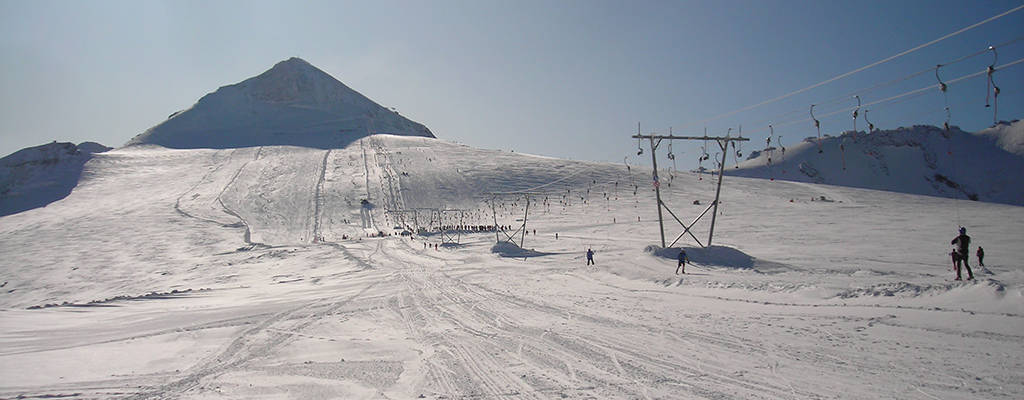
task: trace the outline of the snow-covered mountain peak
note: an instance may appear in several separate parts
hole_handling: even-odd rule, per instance
[[[246,95],[254,101],[276,103],[299,102],[309,106],[326,105],[333,103],[341,103],[358,104],[364,107],[373,102],[302,59],[293,57],[277,64],[269,70],[251,79],[245,81],[237,85]]]
[[[270,145],[289,145],[319,148],[340,148],[363,136],[375,133],[386,133],[399,135],[435,137],[425,126],[409,120],[367,98],[316,67],[299,58],[292,58],[281,62],[262,74],[233,85],[224,86],[202,98],[190,108],[173,114],[166,120],[132,139],[126,145],[154,144],[172,148],[234,148]]]
[[[322,77],[316,75],[327,75],[298,57],[277,63],[273,68],[246,82],[249,96],[255,101],[286,102],[308,100],[317,101],[317,86],[313,81]]]

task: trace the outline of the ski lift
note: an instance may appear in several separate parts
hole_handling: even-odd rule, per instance
[[[946,93],[947,89],[947,85],[943,82],[939,76],[938,72],[940,67],[944,66],[942,64],[938,64],[935,68],[935,74],[937,80],[938,80],[940,87],[939,85],[940,90],[944,93]]]
[[[951,114],[949,108],[945,106],[945,110],[947,114],[947,118],[943,125],[944,129],[942,133],[943,137],[947,138],[947,155],[952,155],[952,151],[951,134],[949,131],[950,127],[949,122],[951,118]]]
[[[771,140],[773,136],[774,132],[772,125],[768,125],[770,132],[769,136],[766,139],[766,144],[767,160],[767,164],[769,168],[770,181],[774,180],[773,172],[773,168],[771,167],[772,161],[772,155]]]
[[[704,138],[704,146],[702,147],[703,157],[702,155],[702,160],[708,160],[710,157],[706,150],[708,145],[708,138],[706,129],[705,127]]]
[[[996,70],[994,66],[998,60],[998,55],[994,46],[990,46],[989,49],[993,51],[994,56],[993,63],[987,68],[988,80],[988,86],[986,94],[986,103],[985,107],[990,107],[989,102],[989,95],[988,97],[989,90],[994,88],[993,93],[993,101],[995,104],[993,123],[997,123],[998,104],[997,100],[1000,92],[1000,87],[996,86],[993,80],[993,74]]]
[[[854,111],[852,115],[854,129],[853,130],[853,141],[856,142],[856,138],[857,130],[856,123],[859,112],[859,110],[861,106],[861,101],[858,94],[855,97],[858,103],[857,107]]]
[[[674,179],[674,175],[677,170],[675,160],[676,158],[673,152],[672,145],[672,140],[670,139],[668,146],[668,151],[667,158],[671,160],[673,165],[672,170],[670,170],[670,179],[668,183],[668,187],[671,187],[671,184]],[[670,137],[672,136],[671,127],[670,128]]]
[[[736,152],[736,158],[742,158],[742,142],[741,142],[737,145],[735,141],[734,142],[734,148],[737,149]],[[742,125],[739,126],[739,131],[738,135],[741,139],[742,135]],[[737,162],[738,164],[738,159]]]
[[[740,143],[736,145],[737,150],[736,151],[736,158],[741,159],[743,158],[743,142],[738,142]],[[743,137],[743,127],[741,124],[739,127],[739,131],[738,135],[739,137]]]
[[[843,170],[846,170],[845,157],[845,143],[846,139],[844,136],[843,140],[840,145],[841,155]]]
[[[776,138],[778,144],[779,144],[781,151],[781,161],[783,165],[783,168],[782,173],[785,174],[785,166],[784,168],[785,162],[785,152],[786,150],[784,146],[782,145],[781,140],[782,135],[780,135],[780,136]]]
[[[948,134],[950,128],[949,126],[949,122],[951,118],[951,113],[948,107],[943,107],[947,114],[947,117],[943,125],[946,132]]]
[[[868,132],[869,134],[873,132],[875,128],[874,127],[873,123],[869,122],[868,115],[869,109],[865,109],[864,118],[865,116],[865,121],[869,124],[869,128]],[[873,155],[872,147],[870,143],[868,145],[869,150],[868,151],[868,155]]]
[[[641,145],[641,140],[638,136],[638,152],[637,154],[638,156],[643,154],[643,149]]]
[[[668,151],[667,158],[671,160],[675,160],[675,155],[673,154],[672,145],[672,140],[670,139],[668,146]],[[671,127],[670,129],[670,138],[671,136]]]
[[[817,130],[818,139],[819,153],[823,153],[822,146],[821,148],[822,141],[820,131],[820,120],[816,119],[813,113],[814,104],[813,103],[810,107],[810,113],[811,117],[814,121],[815,126]]]
[[[735,164],[734,168],[738,169],[738,165],[739,161],[738,160],[741,155],[741,151],[737,150],[737,146],[735,141],[734,140],[731,144],[733,148],[734,152],[734,160]]]
[[[626,161],[627,157],[624,157],[624,164],[625,164],[627,168],[627,172],[630,180],[630,184],[633,185],[635,184],[634,178],[632,176],[631,172],[631,168],[627,162],[626,164]]]
[[[735,168],[738,168],[738,162],[739,164],[738,158],[741,153],[736,149],[736,141],[730,141],[726,143],[726,148],[731,144],[734,151],[734,156]],[[731,128],[729,128],[726,136],[727,138],[731,137]],[[723,154],[723,165],[726,157],[727,158],[728,153]],[[723,149],[724,151],[728,149]],[[740,128],[741,131],[741,125]],[[717,161],[717,156],[716,159]]]
[[[698,180],[702,180],[703,171],[704,169],[702,165],[703,162],[708,160],[710,157],[706,150],[707,148],[707,133],[705,127],[704,142],[704,146],[700,149],[702,150],[702,154],[699,158],[698,162],[699,168],[698,167],[699,176]]]

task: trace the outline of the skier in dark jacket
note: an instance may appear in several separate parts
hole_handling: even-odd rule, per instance
[[[678,263],[677,267],[676,274],[680,274],[680,270],[682,270],[682,273],[685,274],[685,263],[689,262],[688,257],[684,249],[681,249],[678,258]]]
[[[957,276],[955,280],[961,280],[960,263],[962,262],[969,275],[967,280],[973,280],[973,272],[968,264],[969,258],[969,250],[970,238],[966,233],[966,228],[961,227],[959,236],[953,239],[950,243],[956,246],[957,258],[956,268]]]
[[[977,256],[979,261],[979,265],[984,268],[983,260],[984,256],[984,252],[983,248],[979,245],[977,252]]]
[[[593,258],[594,252],[593,250],[588,248],[588,250],[586,254],[587,258],[587,265],[591,265],[596,263],[594,261]]]

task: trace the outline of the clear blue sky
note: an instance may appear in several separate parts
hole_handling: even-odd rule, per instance
[[[826,135],[854,128],[849,109],[857,104],[849,95],[1024,36],[1024,9],[899,58],[817,88],[724,118],[708,120],[822,82],[913,48],[1020,6],[1023,1],[615,1],[20,1],[0,0],[0,155],[52,141],[94,141],[116,147],[216,89],[255,76],[288,57],[299,56],[373,100],[429,127],[437,137],[478,147],[577,159],[640,162],[632,134],[669,131],[679,135],[723,134],[732,126],[734,135],[741,124],[752,148],[764,147],[765,125],[773,122],[786,145],[816,134],[810,120],[785,125],[788,117],[805,118],[810,104],[841,100],[815,109]],[[902,103],[870,105],[870,121],[883,128],[924,124],[941,125],[946,119],[943,96],[936,88]],[[984,75],[949,85],[950,123],[975,132],[992,124],[993,109],[984,107],[987,80]],[[1018,119],[1024,114],[1024,66],[1024,62],[997,71],[994,77],[1002,92],[999,102],[1000,119]],[[866,104],[937,84],[932,70],[902,83],[860,96]],[[939,69],[946,81],[984,70],[994,59],[991,51]],[[1024,40],[999,48],[997,66],[1024,59]],[[699,143],[676,143],[675,152],[696,159]],[[763,119],[800,109],[791,116]],[[868,127],[861,116],[857,129]]]

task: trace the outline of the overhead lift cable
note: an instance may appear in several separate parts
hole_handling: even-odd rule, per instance
[[[914,52],[921,49],[963,33],[1018,11],[1024,9],[1024,4],[1007,11],[949,34],[884,59],[867,65],[854,70],[796,91],[737,110],[724,114],[700,121],[694,122],[683,126],[683,128],[716,120],[781,100],[835,81],[879,65]]]
[[[913,90],[894,95],[886,98],[862,104],[862,107],[869,106],[875,109],[887,107],[928,94],[928,91],[935,88],[934,83],[930,85]],[[971,79],[977,78],[987,73],[987,69],[978,72],[942,82],[948,86],[946,87]],[[815,115],[821,122],[833,122],[838,119],[829,120],[828,118],[836,115],[855,110],[856,106],[821,115]],[[802,119],[791,118],[780,123],[774,123],[773,126],[782,127],[804,123],[814,120],[806,117]],[[1024,59],[1020,59],[997,67],[996,69],[1000,70],[1024,64]],[[803,129],[793,133],[806,132],[809,129]],[[935,70],[935,66],[925,71],[926,72]],[[942,64],[942,66],[947,66],[950,64]],[[942,107],[937,110],[941,111]]]
[[[864,95],[899,84],[929,72],[935,72],[937,67],[931,67],[926,69],[916,72],[861,90],[840,96],[821,102],[816,103],[816,108],[824,107],[844,101],[857,95]],[[787,122],[798,123],[808,120],[799,118],[804,109],[800,108],[760,119],[746,124],[751,124],[758,125],[771,122],[775,126],[785,126]],[[1003,43],[959,58],[943,64],[939,64],[939,66],[950,66],[985,53],[992,48],[1001,48],[1015,43],[1024,40],[1024,35]],[[1016,63],[1011,63],[994,69],[998,70]],[[755,133],[764,129],[762,128],[749,133]],[[877,101],[866,105],[877,104]],[[789,117],[780,121],[779,118]],[[952,83],[958,80],[954,80],[946,83]],[[826,117],[833,114],[827,114]]]
[[[820,122],[814,115],[813,110],[815,106],[813,103],[810,107],[810,113],[811,117],[814,121],[815,127],[817,130],[819,153],[823,153],[821,142],[822,142],[821,134],[820,129]]]

